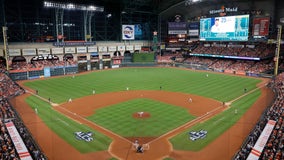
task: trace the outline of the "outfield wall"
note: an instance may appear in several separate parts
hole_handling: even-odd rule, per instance
[[[27,71],[19,71],[15,70],[9,72],[9,76],[15,81],[20,80],[37,79],[40,78],[45,78],[49,77],[66,75],[93,70],[100,70],[112,68],[133,67],[172,67],[185,68],[195,70],[199,70],[215,72],[225,73],[246,76],[271,78],[273,75],[268,74],[244,72],[240,72],[229,70],[218,70],[210,68],[208,68],[208,66],[199,64],[195,64],[173,63],[166,63],[162,64],[155,62],[136,62],[124,61],[122,58],[119,64],[115,64],[113,59],[108,60],[110,61],[105,61],[101,60],[94,66],[93,67],[92,62],[89,61],[85,63],[80,63],[76,65],[70,66],[47,67],[40,69],[31,70]]]
[[[45,78],[54,76],[58,76],[72,74],[78,73],[78,66],[76,65],[74,66],[66,66],[50,67],[46,67],[42,69],[33,70],[23,71],[16,71],[18,70],[10,71],[9,74],[10,78],[15,81],[20,80],[37,79],[41,78]]]

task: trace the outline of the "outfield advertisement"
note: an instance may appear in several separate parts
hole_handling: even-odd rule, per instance
[[[25,145],[14,124],[13,122],[7,122],[9,123],[5,123],[7,129],[15,147],[17,151],[17,153],[18,153],[21,160],[32,160],[32,158]]]
[[[50,71],[50,67],[45,67],[44,70],[44,77],[50,77],[51,75]]]
[[[258,139],[251,151],[248,157],[247,156],[247,160],[258,160],[267,142],[269,137],[270,137],[270,133],[271,134],[276,123],[277,122],[273,120],[269,120],[266,125]]]

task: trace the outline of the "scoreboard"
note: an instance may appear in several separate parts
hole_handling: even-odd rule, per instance
[[[217,17],[208,18],[205,18],[200,20],[200,41],[246,41],[248,40],[249,30],[249,15],[239,15],[235,16]]]

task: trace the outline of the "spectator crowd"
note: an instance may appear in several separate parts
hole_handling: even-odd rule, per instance
[[[3,160],[19,160],[20,158],[19,154],[18,154],[10,135],[5,125],[5,123],[10,122],[12,121],[17,129],[30,154],[33,159],[38,160],[44,160],[46,159],[45,155],[41,152],[38,146],[27,129],[24,125],[21,119],[18,115],[14,108],[9,104],[8,99],[13,97],[24,93],[24,90],[16,83],[9,78],[10,77],[6,75],[6,70],[4,65],[0,64],[0,159]]]
[[[202,45],[198,45],[191,53],[222,55],[265,58],[264,60],[258,61],[241,60],[194,56],[184,57],[182,52],[169,53],[157,56],[157,61],[160,63],[171,63],[176,61],[196,65],[204,65],[208,68],[216,70],[228,70],[241,71],[255,73],[260,73],[274,68],[274,59],[266,57],[273,57],[274,47],[276,47],[272,45],[259,44],[252,47],[230,47],[221,45],[217,46],[212,45],[208,46]],[[11,160],[16,160],[20,159],[5,125],[6,122],[13,121],[31,155],[35,159],[44,160],[46,158],[40,150],[27,129],[24,125],[14,108],[9,104],[8,99],[14,96],[20,95],[24,93],[24,90],[7,75],[5,66],[0,63],[0,159]],[[276,124],[272,133],[259,159],[268,160],[279,160],[284,159],[284,124],[283,120],[284,116],[284,73],[281,73],[271,81],[269,85],[275,92],[277,96],[274,102],[266,111],[262,116],[261,120],[257,123],[253,131],[248,136],[240,150],[235,156],[235,160],[245,160],[262,132],[268,120],[275,120]],[[37,68],[41,69],[45,67],[75,65],[77,62],[72,59],[65,59],[63,62],[58,59],[54,60],[43,59],[29,62],[14,62],[10,65],[12,70],[22,70],[27,71]],[[284,67],[284,63],[280,63],[279,67]]]
[[[51,67],[66,66],[70,66],[75,65],[78,63],[72,59],[68,58],[70,59],[66,59],[63,61],[58,60],[60,59],[45,59],[35,60],[31,60],[31,62],[27,62],[26,60],[22,61],[13,61],[10,66],[10,68],[11,70],[20,71],[40,70],[44,68],[45,67]],[[23,57],[22,57],[23,59],[25,58]]]
[[[245,160],[249,154],[257,140],[262,132],[262,131],[269,120],[273,120],[277,122],[276,123],[270,136],[261,154],[259,159],[262,160],[283,160],[284,158],[284,120],[283,122],[284,114],[284,72],[283,72],[274,78],[268,86],[272,88],[277,95],[274,102],[273,103],[265,112],[260,120],[257,124],[254,129],[249,135],[240,150],[235,157],[235,160]]]
[[[218,71],[227,71],[233,73],[235,72],[252,73],[258,74],[273,70],[274,66],[274,60],[273,60],[275,49],[275,45],[273,44],[259,43],[251,45],[247,44],[246,45],[226,44],[216,44],[200,44],[188,52],[183,50],[175,52],[171,54],[170,53],[159,55],[158,54],[157,59],[158,63],[172,63],[176,62],[189,64],[192,65],[201,65],[205,66],[210,69]],[[258,58],[261,60],[246,60],[239,58],[235,57],[249,58]],[[216,57],[216,55],[225,56],[236,56],[233,58],[224,58]],[[189,55],[192,53],[192,56],[188,56],[181,58],[185,51]],[[284,65],[280,59],[279,68],[283,68]],[[201,54],[207,56],[199,56],[193,54]],[[212,55],[212,57],[209,56]],[[175,59],[172,58],[175,57]]]

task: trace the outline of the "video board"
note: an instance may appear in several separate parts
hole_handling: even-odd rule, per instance
[[[239,15],[235,16],[215,17],[209,18],[205,18],[200,20],[200,41],[246,41],[248,40],[249,28],[249,15]]]

